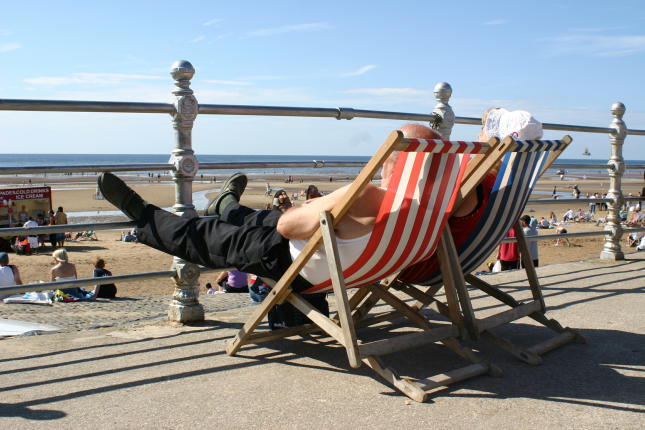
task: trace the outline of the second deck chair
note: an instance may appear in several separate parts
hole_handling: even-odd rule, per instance
[[[541,359],[539,355],[570,341],[583,343],[587,340],[576,331],[569,328],[564,328],[555,320],[545,317],[546,307],[524,234],[518,220],[538,179],[568,145],[572,141],[568,135],[560,141],[516,141],[505,156],[490,197],[484,212],[473,232],[463,244],[457,249],[459,270],[449,282],[466,282],[513,308],[513,309],[476,321],[471,304],[462,305],[463,312],[471,314],[464,321],[473,323],[470,328],[471,338],[479,336],[531,364],[541,364]],[[532,293],[533,301],[523,304],[501,290],[470,274],[485,262],[511,228],[515,229],[515,234]],[[515,347],[509,340],[498,337],[491,329],[527,316],[558,333],[555,337],[527,349]],[[442,276],[443,271],[438,271],[424,279],[418,279],[414,282],[414,267],[402,276],[414,284],[430,286],[424,295],[417,294],[419,301],[415,306],[420,307],[434,303],[438,311],[447,316],[446,306],[432,297],[445,280]],[[404,285],[403,289],[413,288]],[[449,234],[448,228],[444,234]]]
[[[425,390],[485,373],[500,376],[502,371],[496,366],[479,358],[469,349],[461,346],[457,339],[462,337],[463,327],[456,290],[445,288],[451,320],[449,324],[435,325],[387,290],[396,274],[407,267],[432,255],[440,241],[441,233],[459,193],[462,179],[467,172],[469,154],[501,152],[501,143],[495,138],[492,145],[473,142],[427,141],[416,139],[404,139],[401,131],[395,131],[387,139],[331,213],[323,212],[319,215],[321,226],[257,310],[228,346],[227,353],[232,356],[244,345],[323,330],[345,347],[351,366],[355,368],[365,363],[397,388],[414,400],[425,401],[427,397]],[[333,227],[344,214],[376,173],[393,150],[401,151],[367,248],[357,261],[345,270],[341,269]],[[398,376],[394,370],[384,365],[379,356],[434,342],[440,342],[473,364],[467,367],[416,382]],[[424,331],[368,343],[358,344],[354,324],[360,317],[352,318],[351,311],[369,294],[380,298]],[[290,290],[290,284],[323,241],[330,268],[330,279],[302,293],[333,291],[338,309],[337,320],[328,318],[314,308],[298,294]],[[312,320],[313,324],[268,332],[252,334],[271,308],[286,299]],[[348,301],[346,288],[361,288]]]

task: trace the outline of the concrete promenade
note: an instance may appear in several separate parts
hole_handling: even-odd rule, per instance
[[[637,253],[616,264],[595,260],[538,267],[548,309],[547,316],[579,330],[589,339],[585,345],[571,343],[545,354],[540,366],[531,366],[481,340],[467,343],[478,355],[499,365],[505,374],[501,377],[479,376],[430,393],[427,404],[411,403],[368,368],[350,369],[344,349],[322,336],[285,339],[243,348],[236,358],[224,353],[227,342],[253,310],[245,295],[218,295],[201,298],[207,310],[207,322],[190,326],[174,326],[162,320],[168,297],[56,305],[52,307],[0,306],[1,316],[64,326],[62,333],[0,339],[0,421],[2,429],[61,428],[79,429],[166,428],[463,428],[474,429],[559,428],[609,428],[634,429],[645,428],[645,253]],[[401,374],[420,379],[468,364],[445,347],[430,345],[382,357]],[[493,331],[525,348],[551,337],[554,333],[526,318]],[[485,276],[485,280],[523,300],[531,296],[523,271]],[[386,333],[413,330],[400,319],[357,331],[360,340],[371,341]],[[479,318],[504,309],[498,302],[473,291],[474,303]],[[426,311],[429,319],[441,319],[433,311]]]

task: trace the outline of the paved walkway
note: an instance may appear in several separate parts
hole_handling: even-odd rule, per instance
[[[589,339],[585,345],[569,344],[545,354],[541,366],[529,366],[482,340],[467,343],[477,354],[497,364],[505,373],[500,379],[484,375],[432,392],[426,404],[410,402],[365,366],[351,370],[344,350],[328,338],[317,336],[279,340],[243,348],[236,358],[224,353],[227,342],[255,307],[247,306],[207,312],[207,322],[189,326],[175,326],[156,319],[112,327],[0,340],[0,418],[3,428],[21,429],[42,428],[280,428],[484,428],[503,429],[530,428],[643,428],[645,421],[645,254],[630,254],[627,261],[616,264],[594,261],[545,266],[538,269],[549,311],[546,315],[578,329]],[[421,378],[467,365],[447,348],[430,345],[382,357],[402,375]],[[526,347],[553,336],[549,330],[525,319],[494,330],[500,336]],[[522,272],[491,275],[485,279],[523,300],[531,295]],[[399,319],[358,331],[359,338],[370,342],[385,333],[411,330]],[[496,301],[473,291],[478,318],[503,309]],[[440,318],[431,311],[426,312],[430,319]],[[163,314],[163,301],[156,305]]]
[[[141,321],[162,319],[168,316],[168,306],[172,298],[169,294],[164,296],[148,296],[107,299],[98,299],[94,301],[70,302],[55,302],[51,305],[15,304],[0,304],[0,316],[4,318],[59,326],[65,331],[117,326]],[[200,295],[200,303],[204,306],[206,314],[239,308],[253,305],[248,294],[216,294],[214,295]]]

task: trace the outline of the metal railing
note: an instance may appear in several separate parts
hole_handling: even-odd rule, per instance
[[[589,232],[583,232],[560,234],[543,235],[533,236],[527,236],[525,241],[535,241],[554,240],[570,238],[586,237],[603,236],[607,235],[607,231],[593,231]],[[634,228],[622,229],[623,233],[645,232],[645,227],[640,227]],[[513,243],[517,242],[517,238],[514,237],[510,238],[504,238],[501,243]]]
[[[171,103],[112,102],[0,99],[0,111],[96,112],[109,113],[139,113],[170,114],[175,132],[175,146],[168,164],[89,165],[75,166],[34,166],[15,168],[0,168],[0,174],[17,174],[86,172],[171,171],[176,188],[173,212],[181,216],[198,216],[192,201],[192,183],[198,170],[225,169],[318,167],[363,167],[366,163],[313,161],[308,163],[198,163],[192,148],[192,129],[197,115],[242,115],[308,117],[344,119],[364,118],[428,122],[445,138],[449,140],[454,124],[481,125],[481,118],[456,117],[449,103],[452,92],[450,85],[444,82],[435,87],[434,94],[438,103],[432,113],[423,114],[364,110],[338,107],[333,108],[289,107],[198,104],[190,85],[195,69],[188,61],[177,61],[171,67],[170,74],[175,79]],[[626,135],[645,136],[645,130],[628,130],[622,119],[626,109],[622,103],[615,103],[611,109],[614,118],[609,127],[596,127],[543,123],[543,129],[609,134],[613,153],[607,165],[593,164],[586,166],[554,163],[552,167],[573,169],[580,168],[607,169],[610,176],[610,191],[606,199],[592,199],[530,200],[528,204],[566,204],[569,200],[590,202],[594,200],[609,204],[610,214],[605,232],[590,232],[607,236],[602,258],[623,259],[619,243],[622,232],[618,217],[618,210],[625,200],[621,192],[620,182],[625,166],[622,156],[622,146]],[[169,310],[169,319],[182,322],[203,320],[203,309],[198,300],[197,282],[200,272],[208,270],[175,257],[171,270],[109,277],[108,283],[173,276],[175,283],[175,292]],[[124,222],[73,224],[59,226],[2,229],[3,233],[12,235],[27,234],[44,234],[77,231],[121,229],[135,227],[136,222]],[[90,286],[105,282],[100,278],[90,278],[61,283],[31,284],[20,287],[0,289],[0,293],[5,291],[18,292],[64,288],[68,286]],[[541,236],[534,240],[547,240],[548,236]],[[582,233],[571,233],[569,238]],[[628,168],[645,168],[632,165]],[[566,235],[556,235],[562,239]]]

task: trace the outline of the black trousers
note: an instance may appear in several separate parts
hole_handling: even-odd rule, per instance
[[[510,261],[500,260],[501,264],[501,269],[502,271],[513,270],[519,269],[519,260]]]
[[[240,271],[254,274],[261,278],[279,280],[293,261],[289,251],[289,241],[277,232],[277,223],[282,211],[258,211],[242,206],[237,203],[232,203],[227,206],[220,219],[206,218],[197,218],[189,219],[177,216],[152,205],[146,207],[136,229],[136,235],[139,242],[164,252],[181,258],[190,262],[208,267],[224,269],[233,267]],[[298,275],[292,284],[293,291],[299,292],[311,287],[310,283]]]
[[[534,267],[539,267],[539,259],[536,259],[532,260],[534,265]],[[524,267],[524,263],[522,260],[521,265],[521,267],[524,268],[525,266]]]

